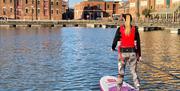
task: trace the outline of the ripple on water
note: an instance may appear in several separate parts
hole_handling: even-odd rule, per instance
[[[0,30],[0,86],[0,91],[67,91],[99,91],[99,80],[102,76],[109,75],[117,76],[117,53],[110,51],[113,38],[115,33],[114,29],[107,29],[75,28],[61,28],[63,29],[55,28],[50,29],[44,28],[40,28],[36,29],[32,28],[32,30],[25,29]],[[138,72],[140,77],[143,90],[147,91],[162,90],[180,90],[180,79],[176,77],[180,77],[180,68],[179,64],[180,56],[179,52],[180,46],[180,36],[176,35],[172,35],[166,32],[162,31],[156,32],[140,32],[141,36],[142,50],[143,61],[138,64]],[[133,85],[132,78],[129,69],[126,69],[125,81]]]

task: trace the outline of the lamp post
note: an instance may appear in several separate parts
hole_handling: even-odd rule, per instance
[[[31,13],[32,11],[32,20],[33,22],[33,18],[34,8],[33,10],[34,6],[31,6],[32,10]]]
[[[124,6],[123,4],[124,12],[125,14],[125,4],[124,0],[123,1]]]
[[[67,0],[67,8],[66,15],[67,17],[65,18],[69,19],[69,0]]]
[[[16,19],[17,6],[17,2],[18,1],[14,0],[14,18]]]
[[[137,0],[136,4],[138,4],[136,6],[137,10],[137,14],[136,15],[139,21],[139,15],[140,17],[139,10],[140,4],[139,6],[140,1],[138,0]]]

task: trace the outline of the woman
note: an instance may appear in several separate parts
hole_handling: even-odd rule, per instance
[[[137,60],[138,62],[141,58],[141,55],[140,40],[138,29],[138,28],[132,25],[131,24],[132,20],[132,16],[129,14],[124,14],[122,15],[125,21],[125,24],[120,26],[121,27],[117,29],[113,42],[112,47],[112,51],[115,51],[116,46],[118,41],[120,41],[120,43],[118,49],[118,85],[120,85],[121,86],[123,82],[125,68],[126,64],[130,65],[130,69],[131,73],[133,76],[134,85],[138,90],[140,86],[140,83],[137,74]]]

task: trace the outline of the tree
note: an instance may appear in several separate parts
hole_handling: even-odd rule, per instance
[[[143,10],[142,13],[147,19],[148,16],[148,19],[151,15],[150,16],[151,10],[146,8],[146,9]]]

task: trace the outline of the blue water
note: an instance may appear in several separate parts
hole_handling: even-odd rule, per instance
[[[0,29],[0,91],[100,91],[99,82],[101,77],[106,75],[110,75],[117,76],[117,53],[111,51],[111,46],[114,35],[116,29],[88,28],[22,28],[18,28],[14,29]],[[172,35],[164,31],[157,32],[146,32],[148,33],[141,32],[142,42],[142,53],[144,58],[143,62],[139,63],[138,72],[141,79],[142,88],[145,90],[180,90],[180,79],[177,77],[180,77],[180,69],[179,65],[180,55],[180,36],[176,35]],[[126,71],[125,81],[133,85],[132,79],[128,69]],[[170,74],[175,76],[168,75]]]

